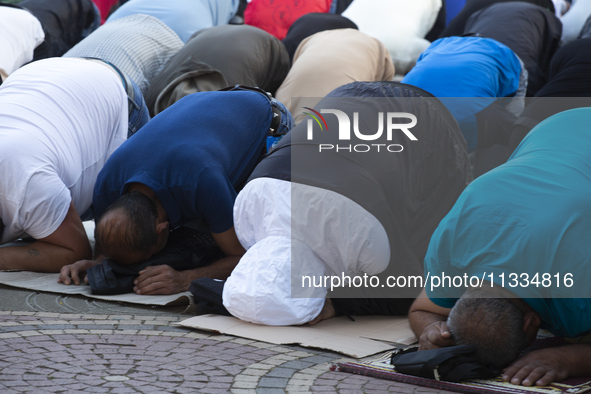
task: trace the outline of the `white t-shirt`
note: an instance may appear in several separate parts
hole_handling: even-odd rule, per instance
[[[43,42],[45,37],[41,24],[38,19],[29,12],[25,10],[4,6],[0,6],[0,69],[2,69],[9,75],[24,64],[30,62],[33,58],[34,49]]]
[[[27,234],[34,238],[39,239],[49,236],[62,224],[72,200],[80,215],[91,206],[94,185],[98,174],[113,151],[125,141],[128,127],[127,96],[117,75],[106,65],[81,59],[52,58],[31,63],[14,72],[0,87],[0,217],[5,227],[0,243],[7,243]]]

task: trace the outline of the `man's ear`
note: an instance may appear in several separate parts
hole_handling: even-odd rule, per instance
[[[529,310],[531,311],[526,312],[524,316],[524,324],[523,331],[528,333],[528,329],[532,329],[529,327],[535,327],[536,332],[537,330],[541,324],[541,320],[538,314],[538,313],[533,310]]]
[[[168,232],[169,228],[170,225],[168,221],[164,221],[166,222],[161,222],[156,225],[156,231],[159,236],[164,232]]]

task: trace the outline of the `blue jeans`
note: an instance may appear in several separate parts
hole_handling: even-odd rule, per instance
[[[283,136],[289,132],[294,126],[294,120],[291,114],[284,104],[272,97],[272,95],[259,88],[242,85],[234,85],[236,86],[220,89],[224,91],[255,91],[266,97],[269,101],[273,110],[273,117],[266,141],[266,148],[267,152],[270,152]],[[279,117],[278,121],[275,119]]]
[[[274,117],[278,112],[280,115],[280,120],[278,125],[274,128],[275,124],[272,124],[272,128],[269,133],[266,139],[266,152],[268,153],[272,151],[279,142],[283,136],[293,128],[294,124],[294,120],[291,114],[283,104],[274,98],[273,97],[270,101],[273,108]]]
[[[225,91],[255,91],[261,94],[268,99],[274,111],[272,112],[280,114],[280,119],[278,125],[269,132],[269,134],[278,134],[283,135],[289,132],[294,126],[294,120],[291,114],[284,104],[274,98],[273,98],[271,94],[266,92],[259,88],[251,87],[243,85],[235,85],[235,86],[222,89],[220,90]],[[272,128],[274,124],[272,121]]]
[[[291,130],[294,127],[295,123],[294,119],[289,111],[285,106],[285,105],[273,97],[270,101],[272,106],[278,110],[281,114],[281,118],[278,129],[274,132],[277,134],[285,134]]]
[[[129,78],[125,77],[125,86],[128,96],[128,107],[129,111],[128,120],[128,138],[129,138],[145,125],[150,119],[150,117],[148,109],[141,91],[135,82]]]
[[[141,91],[137,84],[123,73],[115,65],[108,61],[97,58],[88,57],[87,59],[99,60],[105,63],[111,67],[116,71],[120,78],[128,97],[128,133],[127,138],[129,138],[145,125],[150,119],[150,117],[148,109]]]

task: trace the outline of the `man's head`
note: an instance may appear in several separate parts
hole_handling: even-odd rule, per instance
[[[105,254],[120,264],[134,264],[146,260],[163,249],[168,238],[169,223],[159,218],[157,206],[153,200],[142,192],[136,190],[123,195],[109,207],[105,211],[97,224],[95,231],[95,238]]]
[[[533,342],[540,324],[540,319],[536,312],[521,299],[500,297],[499,293],[495,294],[477,289],[470,289],[459,299],[450,313],[447,323],[456,345],[472,345],[476,347],[476,356],[481,364],[501,369],[513,362],[523,350]]]

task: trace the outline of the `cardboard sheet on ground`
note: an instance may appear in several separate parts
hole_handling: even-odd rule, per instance
[[[186,292],[173,295],[155,295],[151,296],[147,295],[138,295],[134,293],[107,296],[93,295],[88,285],[71,285],[67,286],[56,282],[60,275],[57,273],[48,274],[23,271],[16,272],[0,272],[0,284],[31,290],[73,295],[80,295],[92,298],[110,301],[125,302],[146,305],[157,305],[161,306],[174,305],[189,305],[192,296],[190,292]]]
[[[353,322],[344,316],[323,321],[314,326],[265,326],[242,321],[233,317],[214,315],[203,315],[184,320],[177,324],[187,327],[222,333],[274,344],[298,344],[305,347],[311,347],[329,350],[357,358],[361,358],[392,349],[392,343],[398,343],[408,345],[417,341],[410,328],[406,317],[370,316],[358,316]]]
[[[173,305],[189,305],[192,298],[191,292],[180,293],[175,295],[159,296],[154,296],[138,295],[134,293],[107,296],[93,295],[88,285],[80,286],[72,285],[68,286],[58,283],[59,273],[50,274],[29,272],[28,271],[6,272],[0,271],[0,284],[26,289],[38,291],[43,291],[60,294],[79,295],[102,300],[148,305],[168,306]],[[95,226],[93,221],[85,221],[83,224],[91,245],[94,250],[94,228]],[[8,244],[2,246],[4,247],[20,243]]]

